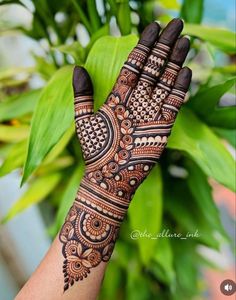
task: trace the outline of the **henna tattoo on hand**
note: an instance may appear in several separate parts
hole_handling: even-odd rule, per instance
[[[75,281],[82,280],[87,277],[91,270],[102,262],[108,261],[112,253],[119,229],[135,191],[146,177],[163,152],[179,109],[182,104],[191,80],[191,70],[181,67],[189,50],[189,40],[185,38],[178,38],[183,26],[182,21],[178,19],[173,19],[158,37],[160,28],[157,23],[150,24],[144,31],[137,45],[129,55],[112,90],[105,103],[97,112],[93,114],[92,84],[88,74],[83,68],[75,67],[73,82],[75,98],[75,117],[76,129],[82,149],[86,165],[86,170],[74,203],[61,230],[59,237],[63,245],[62,252],[65,259],[63,267],[65,285],[64,290],[73,285]]]

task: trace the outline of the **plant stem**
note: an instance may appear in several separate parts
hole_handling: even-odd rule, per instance
[[[88,12],[91,24],[93,28],[93,31],[96,32],[101,26],[101,22],[96,6],[96,1],[94,0],[87,0],[87,2]]]
[[[91,35],[93,32],[93,30],[86,15],[84,13],[82,9],[78,3],[74,0],[71,0],[71,1],[79,16],[79,17],[81,20],[83,24],[86,28]]]

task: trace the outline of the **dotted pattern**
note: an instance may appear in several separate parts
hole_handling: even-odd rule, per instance
[[[130,118],[134,120],[134,123],[139,123],[148,122],[152,120],[153,116],[158,108],[155,102],[152,101],[150,95],[152,91],[152,86],[148,83],[144,81],[140,81],[137,86],[129,100]]]
[[[81,145],[83,150],[84,158],[87,159],[98,154],[99,153],[101,149],[103,149],[106,142],[107,141],[108,131],[107,127],[102,117],[97,114],[94,115],[89,118],[80,119],[78,123],[78,127],[77,129]]]

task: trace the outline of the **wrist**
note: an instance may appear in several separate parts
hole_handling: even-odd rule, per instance
[[[103,181],[100,185],[92,181],[86,176],[84,176],[81,182],[75,201],[76,204],[89,213],[93,213],[98,215],[99,217],[107,219],[112,224],[119,226],[123,219],[126,213],[129,206],[130,199],[125,198],[118,195],[112,191],[107,190],[103,185]]]

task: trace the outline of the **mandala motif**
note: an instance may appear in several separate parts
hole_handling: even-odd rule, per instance
[[[70,222],[67,221],[62,228],[59,236],[60,240],[63,244],[63,249],[62,251],[65,258],[63,266],[64,280],[64,290],[66,290],[73,285],[75,281],[83,280],[90,273],[90,269],[97,266],[102,261],[106,261],[110,258],[118,232],[119,226],[111,223],[104,219],[102,212],[98,215],[97,213],[89,213],[84,211],[82,203],[78,202],[72,206],[67,217]]]

